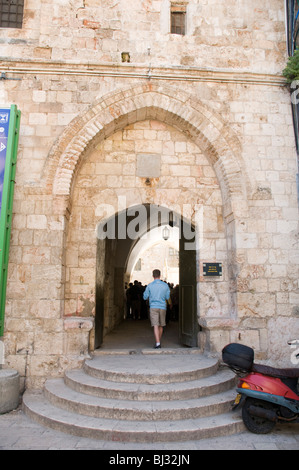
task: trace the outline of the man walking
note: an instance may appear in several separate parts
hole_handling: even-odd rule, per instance
[[[154,334],[156,343],[155,345],[155,349],[161,348],[161,339],[163,331],[163,328],[166,324],[166,303],[170,296],[170,290],[167,284],[160,280],[160,276],[161,274],[159,270],[155,269],[153,272],[154,281],[147,286],[143,295],[144,300],[149,299],[150,313],[150,317],[151,325],[154,329]]]

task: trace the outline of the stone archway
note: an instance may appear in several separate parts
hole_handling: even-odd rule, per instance
[[[115,92],[101,99],[90,108],[85,114],[74,119],[69,125],[53,148],[48,157],[44,170],[45,184],[51,187],[54,195],[70,196],[75,173],[89,148],[119,130],[130,124],[147,119],[156,119],[166,123],[178,129],[200,146],[207,156],[214,167],[222,188],[222,196],[225,203],[235,198],[246,200],[247,191],[250,190],[250,183],[240,157],[241,145],[236,135],[218,113],[210,109],[195,97],[175,88],[148,83]]]
[[[216,175],[221,195],[222,214],[224,221],[222,240],[226,239],[227,263],[227,304],[226,311],[230,310],[229,320],[226,313],[217,323],[217,328],[223,324],[230,325],[237,312],[235,277],[238,270],[237,263],[235,234],[241,207],[243,220],[246,216],[247,206],[247,193],[250,189],[250,184],[241,162],[241,146],[236,136],[221,117],[190,95],[175,88],[147,83],[114,93],[101,99],[82,116],[75,119],[67,128],[49,155],[45,169],[46,185],[51,190],[56,201],[64,211],[67,219],[69,211],[75,211],[72,207],[74,190],[76,189],[76,179],[89,156],[100,145],[105,145],[109,138],[131,125],[151,120],[163,123],[177,130],[189,141],[200,148]],[[152,203],[160,204],[168,190],[166,186],[158,193],[156,186],[146,187],[143,180],[143,189],[135,188],[133,204]],[[89,284],[85,282],[84,275],[80,275],[75,284],[82,286],[81,304],[91,304],[91,296],[85,298],[83,286]],[[183,196],[195,204],[197,200],[196,187],[191,190],[186,188]],[[98,196],[97,202],[102,201],[102,195],[116,199],[117,191],[106,188]],[[65,311],[70,315],[80,315],[82,310],[66,307]],[[201,326],[209,330],[209,319],[205,319]],[[90,230],[89,238],[93,236],[95,240],[90,242],[90,246],[96,246],[95,239]],[[171,206],[176,197],[174,193],[172,202],[168,201]],[[92,284],[92,274],[88,282]],[[213,189],[209,195],[213,198]],[[65,297],[65,301],[73,300]],[[94,273],[94,266],[90,271]]]

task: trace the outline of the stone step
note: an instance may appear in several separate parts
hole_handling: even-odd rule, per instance
[[[26,413],[41,424],[46,425],[54,429],[75,435],[85,437],[112,441],[135,442],[155,442],[162,441],[166,442],[175,441],[198,440],[198,439],[216,437],[236,433],[244,430],[244,426],[242,421],[239,417],[232,413],[227,413],[206,417],[175,420],[153,420],[145,421],[109,419],[87,416],[69,411],[55,406],[49,402],[43,393],[26,391],[23,397],[23,403]]]
[[[160,354],[145,353],[133,354],[100,354],[85,362],[81,369],[65,371],[64,378],[47,380],[43,392],[34,392],[26,391],[23,397],[23,405],[25,413],[40,423],[62,431],[84,437],[131,442],[184,441],[231,434],[244,429],[242,420],[231,412],[231,405],[235,396],[235,376],[230,370],[219,368],[219,363],[217,359],[206,357],[197,353],[184,351],[183,353],[164,352]]]
[[[197,354],[192,354],[179,356],[175,354],[168,354],[151,355],[142,354],[117,356],[118,355],[97,356],[85,361],[83,368],[86,373],[91,376],[111,381],[120,382],[156,384],[160,383],[183,382],[193,380],[214,374],[218,370],[219,364],[217,359],[201,356]]]
[[[173,420],[186,419],[209,416],[222,413],[227,412],[231,409],[231,405],[236,393],[230,390],[214,395],[200,397],[187,400],[166,400],[154,401],[122,400],[110,398],[109,393],[107,398],[88,395],[76,391],[71,389],[64,383],[63,379],[48,380],[45,386],[45,397],[54,405],[73,412],[94,417],[112,418],[120,420],[141,420],[145,421],[154,420]]]
[[[190,399],[208,395],[225,391],[233,387],[235,383],[235,376],[230,370],[224,369],[210,376],[183,382],[171,382],[154,384],[126,382],[116,382],[95,377],[88,375],[82,369],[76,370],[66,371],[64,380],[69,387],[79,392],[91,395],[116,399],[137,400],[167,400]]]

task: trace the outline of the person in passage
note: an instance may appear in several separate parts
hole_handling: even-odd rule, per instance
[[[166,303],[170,296],[170,290],[168,284],[164,282],[160,279],[161,274],[159,270],[155,269],[152,274],[154,279],[151,283],[147,285],[143,295],[144,300],[149,300],[150,313],[150,317],[151,325],[154,329],[155,344],[154,348],[157,349],[161,348],[161,339],[163,331],[163,328],[166,324]]]
[[[133,284],[134,283],[129,283],[129,287],[126,290],[126,318],[128,319],[132,317],[132,311],[131,313],[132,304],[131,295]]]
[[[137,280],[135,280],[130,293],[132,311],[132,315],[134,320],[139,319],[140,321],[141,315],[141,303],[142,295],[140,289],[139,284]]]

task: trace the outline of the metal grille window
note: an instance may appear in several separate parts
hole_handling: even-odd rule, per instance
[[[176,34],[185,35],[186,13],[186,5],[184,4],[172,4],[171,7],[171,34]]]
[[[24,0],[0,0],[0,28],[22,28],[24,3]]]

